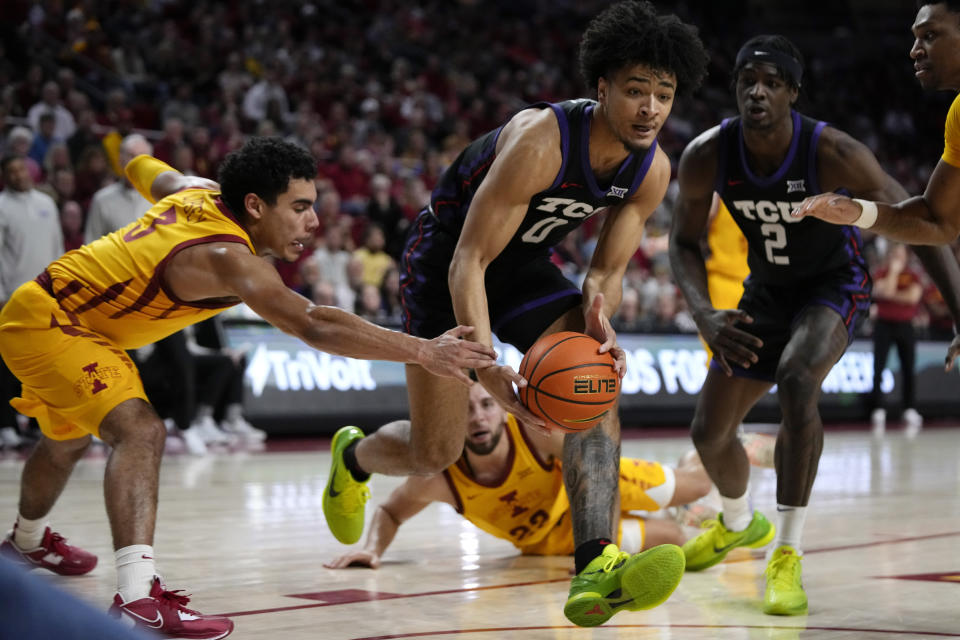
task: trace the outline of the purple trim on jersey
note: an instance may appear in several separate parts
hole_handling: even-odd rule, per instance
[[[594,109],[595,105],[591,105],[584,109],[582,117],[584,121],[581,136],[581,168],[586,180],[588,188],[595,197],[601,200],[606,198],[607,192],[600,190],[589,159],[589,138],[591,127],[590,118]],[[615,176],[611,181],[611,185],[615,184],[617,180],[631,162],[635,154],[631,153],[621,164]],[[651,147],[647,154],[651,162],[656,148],[656,142]],[[644,164],[648,167],[650,163],[645,160]]]
[[[644,179],[651,165],[655,155],[658,144],[656,140],[655,140],[638,169],[633,182],[628,192],[624,197],[624,201],[635,193]]]
[[[819,138],[823,130],[829,124],[824,121],[819,121],[811,134],[810,147],[808,155],[808,168],[807,173],[810,183],[810,195],[821,194],[821,189],[819,183],[817,167],[817,155],[816,155]]]
[[[570,137],[569,124],[565,111],[558,105],[553,103],[549,103],[550,108],[552,109],[557,118],[561,136],[561,145],[562,159],[560,169],[554,181],[547,191],[553,190],[559,187],[561,183],[567,167],[569,152]]]
[[[715,177],[714,190],[718,195],[722,196],[724,192],[724,184],[727,173],[727,168],[726,163],[727,155],[726,151],[727,147],[726,137],[724,133],[733,118],[724,118],[720,124],[720,131],[718,137],[719,140],[717,172]]]
[[[793,163],[799,144],[802,124],[800,116],[798,112],[792,110],[793,130],[793,135],[787,155],[778,170],[771,176],[764,178],[756,176],[749,168],[742,130],[742,121],[739,138],[739,142],[741,159],[741,163],[747,177],[751,183],[758,187],[767,188],[772,186],[783,178]]]
[[[582,290],[574,288],[560,291],[532,300],[517,307],[507,313],[503,316],[491,327],[494,333],[506,324],[523,314],[535,308],[554,301],[564,297],[578,295],[582,295]]]

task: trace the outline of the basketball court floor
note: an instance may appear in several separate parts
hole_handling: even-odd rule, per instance
[[[330,461],[328,440],[281,442],[261,452],[222,452],[208,458],[168,455],[163,464],[156,548],[159,567],[170,587],[194,594],[191,605],[204,612],[229,614],[235,619],[237,639],[329,640],[406,638],[515,639],[655,638],[660,639],[803,639],[920,638],[960,636],[960,422],[934,424],[910,439],[895,427],[879,438],[863,428],[829,428],[806,527],[804,581],[810,601],[809,616],[773,617],[761,614],[763,551],[735,550],[724,563],[702,573],[687,574],[670,601],[652,611],[619,613],[604,626],[586,630],[572,626],[562,615],[573,559],[519,557],[511,546],[472,527],[445,505],[434,505],[403,526],[379,569],[327,570],[321,564],[344,551],[325,527],[320,504]],[[113,559],[101,488],[105,459],[102,452],[83,459],[53,515],[52,524],[72,542],[99,554],[101,564],[87,576],[68,578],[47,574],[42,577],[105,610],[115,590]],[[623,455],[674,462],[691,444],[683,431],[658,431],[655,438],[626,431]],[[0,463],[0,520],[13,523],[22,457],[8,454]],[[774,471],[754,468],[752,486],[756,506],[775,517]],[[373,478],[371,507],[384,499],[399,480],[380,476]]]

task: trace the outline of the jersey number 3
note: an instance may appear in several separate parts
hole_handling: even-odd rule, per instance
[[[770,263],[780,265],[789,265],[789,256],[785,255],[778,255],[774,252],[785,248],[787,243],[784,225],[780,223],[766,223],[761,226],[761,232],[765,239],[764,243],[766,258]]]

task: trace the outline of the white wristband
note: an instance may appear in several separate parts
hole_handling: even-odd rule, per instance
[[[853,222],[854,225],[865,229],[872,227],[876,222],[878,215],[878,208],[876,202],[860,199],[853,199],[853,201],[859,203],[862,210],[861,214],[857,220]]]

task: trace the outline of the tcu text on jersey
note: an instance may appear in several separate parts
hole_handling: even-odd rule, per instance
[[[764,246],[767,260],[773,264],[784,265],[789,264],[789,256],[778,254],[778,250],[785,248],[787,240],[783,223],[794,224],[803,219],[791,217],[790,211],[798,207],[802,202],[791,202],[764,200],[755,201],[747,200],[734,200],[732,204],[737,213],[747,220],[762,223],[760,230],[765,239]]]
[[[595,208],[589,204],[576,201],[575,199],[559,197],[543,197],[541,202],[534,209],[555,214],[539,219],[524,232],[521,237],[524,242],[534,244],[540,243],[549,236],[554,229],[567,224],[572,220],[582,221],[597,212],[600,208]]]

